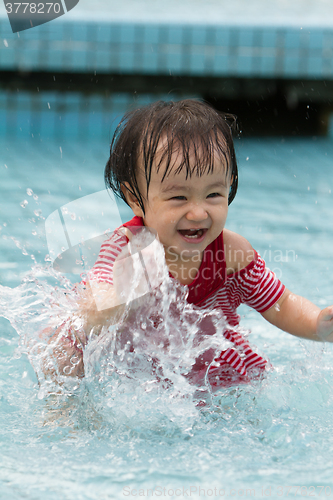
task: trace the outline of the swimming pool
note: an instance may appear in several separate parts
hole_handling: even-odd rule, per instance
[[[150,391],[142,381],[123,386],[120,380],[113,392],[101,376],[91,377],[71,396],[41,397],[35,374],[25,354],[20,354],[18,335],[5,319],[0,318],[1,450],[0,497],[14,499],[105,499],[131,497],[193,498],[310,496],[329,497],[333,495],[332,468],[333,428],[331,414],[333,407],[333,346],[301,341],[277,330],[248,308],[241,307],[242,325],[252,331],[250,339],[272,362],[274,370],[262,381],[216,393],[207,407],[197,408],[184,388],[184,395],[153,387]],[[332,223],[332,175],[333,148],[332,139],[310,139],[257,139],[237,141],[240,176],[239,192],[230,208],[227,227],[247,237],[288,287],[323,307],[333,303],[331,271]],[[36,311],[17,287],[36,261],[43,264],[47,250],[44,232],[44,218],[61,206],[77,198],[103,189],[103,170],[108,152],[108,138],[89,141],[79,139],[8,139],[1,144],[1,253],[0,284],[14,289],[1,289],[0,309],[26,307],[24,313],[28,325]],[[28,289],[43,294],[43,276],[40,270],[33,273]],[[131,218],[129,210],[124,207],[122,217]],[[26,324],[21,316],[20,325]]]

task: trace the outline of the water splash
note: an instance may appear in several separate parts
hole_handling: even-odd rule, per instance
[[[71,356],[68,370],[57,370],[61,356],[66,356],[63,346],[64,339],[68,339],[70,328],[74,326],[76,332],[81,332],[86,320],[78,301],[85,288],[84,283],[74,286],[67,277],[56,271],[49,265],[35,265],[16,289],[0,286],[0,315],[8,319],[19,335],[18,355],[27,354],[37,376],[39,386],[38,399],[48,398],[49,414],[48,423],[70,414],[77,415],[83,401],[89,401],[90,409],[112,426],[126,425],[140,429],[167,429],[170,433],[180,428],[186,433],[191,431],[199,408],[222,408],[220,396],[229,392],[222,386],[213,387],[209,372],[217,356],[233,344],[223,336],[227,326],[221,311],[200,310],[187,302],[187,289],[169,277],[165,261],[163,248],[160,244],[155,256],[157,269],[161,276],[161,285],[139,299],[129,296],[121,316],[116,324],[111,324],[86,332],[79,347],[83,352],[84,376],[65,376],[76,373],[83,375],[77,369],[80,361],[75,350]],[[133,273],[133,291],[140,280],[141,267],[136,266]],[[58,401],[55,405],[50,404],[50,395]],[[176,422],[175,426],[167,426],[166,422]],[[149,408],[149,425],[147,421],[147,408]]]

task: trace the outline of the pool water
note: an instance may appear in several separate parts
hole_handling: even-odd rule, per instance
[[[0,266],[0,314],[12,320],[0,319],[0,464],[0,499],[106,499],[132,497],[192,498],[309,496],[328,497],[333,495],[332,469],[333,429],[332,419],[333,401],[333,347],[329,345],[300,340],[278,330],[263,320],[259,314],[244,306],[240,307],[243,328],[250,329],[250,342],[269,358],[274,368],[263,380],[219,391],[206,397],[206,406],[197,406],[192,389],[183,379],[177,361],[184,360],[191,338],[190,326],[183,334],[183,342],[174,358],[176,368],[171,387],[150,379],[144,368],[131,378],[123,362],[124,377],[108,372],[109,353],[92,347],[87,352],[87,378],[81,382],[63,386],[59,394],[47,395],[47,384],[40,384],[25,352],[42,324],[52,321],[50,302],[58,300],[60,315],[64,287],[70,288],[75,276],[58,276],[48,269],[45,219],[55,210],[71,201],[103,189],[103,171],[108,153],[108,143],[101,141],[30,141],[7,140],[2,143],[0,218],[1,261]],[[239,191],[230,208],[227,227],[245,236],[290,290],[307,297],[321,307],[333,304],[331,250],[333,239],[332,175],[333,149],[332,139],[257,139],[237,141],[240,181]],[[123,221],[132,218],[128,207],[120,206]],[[104,347],[111,344],[104,338]]]

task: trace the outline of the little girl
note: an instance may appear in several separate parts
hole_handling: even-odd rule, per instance
[[[279,328],[294,335],[312,340],[333,341],[333,305],[322,310],[307,300],[290,292],[266,266],[264,261],[243,237],[225,228],[229,205],[236,195],[238,180],[237,166],[232,137],[233,117],[216,111],[211,106],[196,100],[185,100],[177,102],[157,102],[127,114],[118,126],[111,145],[111,154],[105,170],[106,185],[133,209],[134,218],[113,234],[102,246],[99,256],[86,281],[86,293],[82,300],[81,310],[85,333],[109,323],[121,309],[119,298],[126,275],[114,276],[120,258],[125,257],[128,244],[139,228],[147,228],[158,235],[158,239],[163,246],[170,277],[188,288],[188,302],[199,308],[222,310],[229,326],[223,335],[232,345],[211,360],[204,355],[193,367],[193,375],[215,360],[208,375],[212,379],[218,372],[221,384],[240,383],[263,371],[267,362],[253,350],[246,339],[234,329],[239,324],[238,307],[242,302],[254,308],[268,321]],[[84,345],[85,339],[72,327],[72,336],[61,341],[68,354],[68,360],[58,366],[64,372],[73,353],[80,357],[80,340]],[[70,375],[83,375],[82,353],[81,362],[71,371]],[[104,304],[96,306],[94,298],[103,296]]]

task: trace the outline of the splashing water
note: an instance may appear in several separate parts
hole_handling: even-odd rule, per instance
[[[83,354],[85,375],[84,380],[74,377],[67,377],[58,372],[56,377],[48,376],[51,367],[56,366],[54,357],[61,357],[61,344],[57,345],[62,336],[52,337],[57,329],[65,335],[70,321],[78,329],[82,328],[83,320],[78,308],[77,299],[83,284],[74,287],[69,280],[49,266],[36,265],[16,289],[0,286],[0,315],[8,319],[19,335],[18,355],[26,353],[38,377],[40,400],[50,395],[62,395],[67,406],[68,397],[89,391],[96,407],[107,419],[119,413],[129,419],[135,414],[145,420],[147,407],[154,410],[157,419],[164,418],[174,419],[176,413],[178,425],[182,419],[181,415],[186,415],[184,426],[188,427],[189,414],[196,414],[196,405],[199,400],[211,403],[212,393],[207,372],[216,355],[232,344],[222,336],[226,326],[222,313],[215,311],[201,311],[186,302],[187,290],[170,278],[165,262],[163,248],[160,244],[154,259],[162,279],[161,286],[137,300],[128,297],[126,307],[121,320],[115,325],[104,326],[96,336],[94,328],[87,334],[88,339]],[[132,290],[142,277],[142,267],[135,265]],[[204,366],[191,377],[196,361],[201,356],[204,360]],[[74,369],[78,359],[73,356],[71,362]]]
[[[220,350],[230,345],[223,335],[226,325],[219,312],[198,310],[186,302],[186,290],[168,277],[161,248],[155,257],[163,279],[162,286],[134,303],[128,302],[121,321],[114,325],[103,327],[98,336],[92,331],[83,353],[85,372],[84,379],[60,376],[55,380],[47,377],[43,371],[47,359],[52,357],[49,341],[54,330],[62,324],[66,327],[69,316],[79,327],[81,322],[76,301],[78,292],[70,281],[51,267],[36,265],[17,288],[0,287],[0,314],[8,319],[19,335],[19,345],[16,356],[26,353],[38,377],[39,419],[31,417],[29,442],[47,446],[47,442],[59,443],[59,454],[66,456],[67,466],[62,465],[56,444],[45,454],[52,457],[52,468],[58,471],[62,492],[66,490],[67,499],[79,490],[83,499],[97,498],[107,491],[105,486],[92,490],[99,473],[93,464],[99,456],[99,467],[112,483],[112,493],[122,495],[134,483],[134,488],[158,488],[160,484],[176,487],[208,488],[219,484],[220,468],[227,470],[231,460],[234,470],[242,471],[245,463],[248,471],[245,475],[234,472],[230,480],[223,480],[222,486],[245,488],[251,483],[259,496],[263,483],[257,471],[271,464],[270,481],[276,482],[274,465],[278,462],[287,475],[291,459],[305,461],[318,449],[325,449],[331,440],[323,430],[321,417],[313,416],[313,406],[332,408],[333,400],[329,372],[325,374],[327,382],[323,383],[319,357],[311,368],[295,363],[292,370],[278,368],[264,380],[241,387],[222,388],[214,393],[211,389],[207,375],[209,363]],[[207,366],[193,384],[188,376],[200,355],[209,353]],[[67,489],[66,467],[75,472],[77,460],[83,465],[82,473],[76,472],[77,486]],[[31,459],[50,480],[50,473],[32,453]],[[168,462],[171,444],[174,460],[184,459],[176,469]],[[72,451],[66,449],[73,439],[76,444],[75,460],[72,466]],[[133,283],[138,280],[142,269],[134,268]],[[84,491],[87,467],[89,471],[88,491]],[[138,468],[139,457],[141,462],[150,463],[149,468]],[[255,465],[252,459],[253,454],[257,454]],[[206,405],[198,406],[198,401],[204,401]],[[33,478],[40,485],[39,475]],[[333,428],[325,417],[326,426]],[[316,442],[310,436],[315,432]]]

